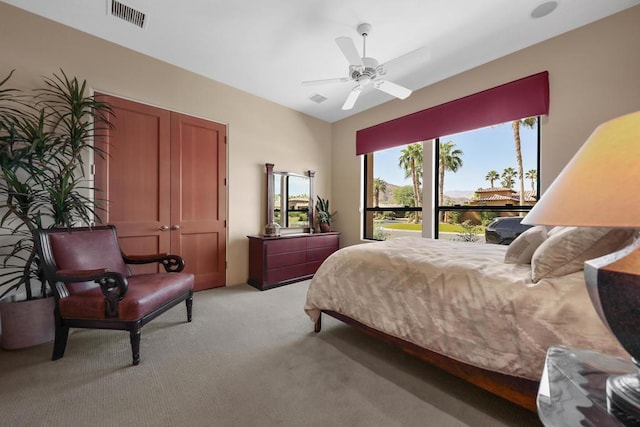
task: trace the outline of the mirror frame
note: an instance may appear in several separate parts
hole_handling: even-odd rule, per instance
[[[282,234],[313,233],[314,208],[313,203],[313,180],[315,172],[311,170],[306,171],[304,175],[291,172],[281,171],[274,171],[274,163],[265,163],[267,182],[267,223],[264,230],[264,236],[269,237],[276,237]],[[308,220],[308,226],[300,228],[289,228],[283,227],[274,221],[275,203],[275,186],[274,184],[275,174],[286,176],[300,177],[309,179],[309,197]],[[286,210],[282,215],[286,215]]]

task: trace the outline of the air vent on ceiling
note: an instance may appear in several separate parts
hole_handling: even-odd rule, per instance
[[[320,103],[321,103],[328,99],[327,98],[319,94],[315,94],[309,98],[310,100],[319,104]]]
[[[121,19],[137,26],[141,28],[144,28],[146,21],[146,14],[122,3],[116,0],[107,0],[108,12],[111,15]]]

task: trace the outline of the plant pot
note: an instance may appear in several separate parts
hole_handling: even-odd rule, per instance
[[[53,297],[48,297],[25,301],[7,302],[6,301],[0,302],[0,317],[1,339],[2,348],[6,350],[12,350],[30,347],[53,341],[55,334],[55,327],[54,312],[55,302]]]
[[[320,232],[329,232],[331,231],[330,224],[326,223],[321,223],[319,224]]]

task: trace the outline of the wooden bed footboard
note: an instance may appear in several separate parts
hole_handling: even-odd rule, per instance
[[[419,358],[449,373],[531,411],[536,413],[536,397],[539,385],[538,381],[531,380],[490,371],[461,362],[423,348],[415,344],[390,335],[365,325],[347,316],[331,310],[322,310],[322,312],[335,318],[385,342],[400,348],[407,353]],[[320,333],[322,313],[314,325],[314,331]]]

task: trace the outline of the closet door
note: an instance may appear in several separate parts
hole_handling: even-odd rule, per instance
[[[171,246],[173,251],[182,255],[187,261],[186,271],[196,274],[196,289],[221,286],[225,285],[226,215],[226,127],[221,124],[177,113],[171,113]]]
[[[95,194],[96,199],[101,200],[104,210],[98,211],[102,223],[116,224],[121,246],[125,253],[138,254],[168,253],[171,249],[169,228],[171,219],[170,214],[170,113],[164,110],[115,97],[96,94],[96,98],[109,103],[113,111],[109,118],[113,128],[107,131],[96,140],[96,147],[103,151],[103,155],[95,154],[94,162],[96,166],[95,187],[101,190]],[[160,271],[158,265],[142,265],[131,267],[137,273]]]
[[[97,95],[99,99],[109,102],[115,113],[110,119],[114,127],[96,142],[106,152],[103,158],[96,157],[96,187],[102,190],[101,194],[108,202],[106,211],[101,216],[103,222],[117,225],[123,251],[130,254],[167,252],[181,255],[186,261],[185,271],[195,274],[197,290],[225,285],[226,231],[226,127],[220,124],[105,95]],[[154,266],[134,266],[135,272],[158,271]]]

